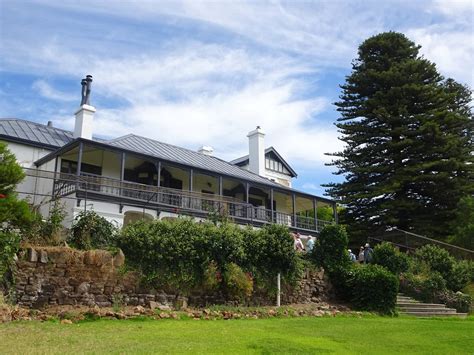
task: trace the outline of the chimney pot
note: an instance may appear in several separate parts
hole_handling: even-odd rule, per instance
[[[212,156],[213,150],[213,148],[212,147],[203,145],[198,150],[198,152],[205,155]]]
[[[47,127],[48,127],[52,128],[53,126],[53,122],[52,121],[48,121],[47,123]]]

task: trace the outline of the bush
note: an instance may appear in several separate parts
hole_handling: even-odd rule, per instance
[[[405,254],[402,253],[391,244],[387,242],[384,242],[375,246],[373,254],[372,263],[380,265],[386,267],[388,270],[397,275],[408,270],[409,266],[409,257]]]
[[[400,286],[400,290],[407,295],[419,300],[426,302],[434,302],[438,293],[446,290],[446,283],[444,279],[439,272],[430,272],[429,273],[417,274],[408,273],[404,274],[401,279]]]
[[[222,223],[218,226],[212,223],[196,223],[188,219],[178,219],[170,221],[137,222],[124,228],[117,240],[117,246],[121,248],[127,257],[127,262],[141,271],[148,283],[157,287],[162,287],[183,293],[188,293],[199,288],[209,290],[220,290],[234,296],[242,297],[246,294],[256,280],[268,290],[274,283],[278,272],[288,279],[298,276],[301,264],[293,246],[293,242],[286,227],[278,226],[267,226],[258,231],[250,228],[243,229],[236,225],[228,223]],[[232,280],[237,284],[233,287],[228,280]]]
[[[445,275],[452,271],[453,263],[455,262],[454,258],[450,255],[448,251],[434,245],[426,245],[416,250],[415,257],[428,265],[432,271],[438,272],[442,275]]]
[[[446,282],[446,288],[455,292],[464,288],[470,281],[472,271],[472,267],[470,263],[466,261],[458,261],[451,256],[448,251],[439,247],[432,245],[426,245],[416,251],[415,255],[416,263],[415,267],[422,270],[425,264],[428,267],[430,271],[439,273]]]
[[[115,241],[117,233],[117,229],[108,221],[103,217],[99,216],[95,211],[83,211],[75,218],[67,241],[73,246],[79,249],[85,250],[96,249],[104,249],[115,246]]]
[[[9,231],[0,231],[0,284],[7,281],[6,278],[7,274],[10,270],[12,265],[15,254],[18,252],[20,245],[20,236],[13,232]]]
[[[458,262],[454,262],[451,271],[447,274],[445,276],[447,288],[452,291],[456,292],[461,290],[469,283],[471,279],[472,267],[468,261],[460,261]]]
[[[241,300],[252,295],[253,289],[253,280],[250,274],[244,272],[237,264],[233,263],[229,263],[226,267],[224,274],[225,289],[228,295],[232,298]]]
[[[302,269],[298,254],[294,249],[294,241],[287,227],[275,224],[265,226],[259,230],[248,229],[244,231],[244,246],[246,258],[245,268],[262,281],[273,283],[278,273],[280,273],[284,279],[291,282],[299,278]]]
[[[470,312],[472,307],[472,301],[473,301],[471,296],[460,292],[455,292],[447,290],[448,291],[443,291],[438,294],[436,300],[444,304],[450,308],[456,308],[457,312],[466,313]]]
[[[329,273],[337,269],[346,268],[351,264],[347,254],[348,238],[345,228],[340,225],[328,225],[321,231],[320,235],[317,239],[311,257],[317,265],[322,267]]]
[[[396,299],[399,286],[399,281],[397,277],[382,266],[370,264],[365,266],[354,266],[352,269],[352,274],[349,280],[348,285],[351,291],[351,302],[357,309],[371,311],[376,311],[385,314],[393,314],[395,311]]]

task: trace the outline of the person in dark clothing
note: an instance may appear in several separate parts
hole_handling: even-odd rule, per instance
[[[365,244],[364,253],[364,263],[368,264],[371,263],[373,254],[373,250],[368,243]]]

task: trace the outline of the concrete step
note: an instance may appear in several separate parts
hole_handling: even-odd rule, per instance
[[[411,302],[397,302],[397,306],[401,308],[403,307],[420,308],[445,308],[446,306],[447,305],[441,304],[422,303],[418,302],[417,303]]]
[[[422,313],[420,312],[429,313],[449,313],[454,314],[456,313],[456,309],[448,308],[425,308],[421,307],[413,308],[412,307],[408,308],[403,308],[401,307],[399,308],[400,312],[411,312]]]
[[[433,312],[398,312],[401,314],[409,315],[419,317],[454,317],[465,318],[467,317],[467,313],[453,313]]]
[[[447,308],[445,304],[440,304],[424,303],[414,300],[413,298],[405,296],[402,294],[397,294],[397,307],[400,314],[409,315],[419,317],[455,317],[464,318],[468,315],[465,313],[457,313],[456,309],[451,308]]]

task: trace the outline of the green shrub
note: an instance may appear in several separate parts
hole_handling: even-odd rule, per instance
[[[406,273],[401,277],[400,284],[400,288],[401,292],[418,300],[426,302],[433,302],[435,299],[437,294],[446,290],[446,282],[439,272],[430,272],[420,274]]]
[[[106,248],[115,246],[115,242],[117,230],[113,225],[103,217],[98,215],[95,211],[83,211],[75,218],[68,237],[68,242],[76,248],[84,250]]]
[[[8,231],[0,231],[0,283],[7,282],[6,278],[7,274],[10,269],[13,262],[14,255],[18,252],[20,245],[20,236],[14,232]]]
[[[214,291],[220,290],[239,297],[246,294],[250,284],[257,281],[268,291],[275,282],[278,271],[288,280],[298,275],[301,265],[299,258],[293,248],[293,242],[287,228],[279,226],[268,226],[261,229],[241,228],[235,224],[223,223],[216,225],[210,222],[198,223],[188,219],[178,219],[171,221],[138,222],[124,228],[117,240],[117,246],[121,248],[127,257],[127,262],[142,272],[147,282],[156,287],[162,287],[186,293],[199,289]],[[232,287],[227,281],[230,277],[240,284]],[[244,274],[236,271],[238,267]]]
[[[253,289],[253,280],[251,276],[243,271],[237,264],[233,263],[229,263],[226,267],[223,277],[225,284],[225,289],[228,295],[232,298],[241,300],[252,295]]]
[[[471,311],[472,305],[473,300],[471,296],[460,292],[455,292],[447,290],[438,293],[437,296],[436,301],[440,302],[451,308],[455,308],[459,312],[463,313],[467,313]]]
[[[423,269],[425,263],[431,272],[438,272],[446,282],[446,288],[455,292],[464,288],[469,282],[472,276],[472,264],[466,261],[458,261],[450,255],[448,251],[439,247],[432,245],[426,245],[416,251],[415,256],[415,267]]]
[[[322,267],[330,273],[334,270],[342,268],[347,268],[350,263],[347,253],[348,237],[344,226],[338,225],[329,225],[324,227],[316,241],[311,257],[317,265]]]
[[[387,242],[382,243],[377,245],[374,248],[372,263],[380,265],[386,267],[388,270],[397,275],[408,270],[409,266],[409,257],[405,254],[402,253],[391,244]]]
[[[446,275],[451,272],[455,259],[451,256],[447,250],[441,248],[434,245],[426,245],[416,250],[415,257],[428,265],[432,271],[439,272],[442,276]]]
[[[450,272],[444,276],[446,280],[446,284],[448,289],[455,292],[462,290],[471,280],[472,267],[468,261],[460,261],[452,263],[454,264]]]
[[[294,249],[294,241],[287,227],[275,224],[265,226],[259,230],[254,230],[249,228],[243,231],[244,237],[244,244],[246,259],[245,268],[254,275],[258,276],[259,280],[269,283],[274,283],[278,272],[285,279],[290,282],[299,278],[302,269],[298,254]]]
[[[397,277],[385,268],[379,265],[370,264],[365,266],[356,266],[352,268],[352,274],[349,280],[348,285],[351,291],[351,302],[357,309],[371,311],[376,311],[385,314],[393,314],[395,311],[396,299],[399,286],[399,281]]]

